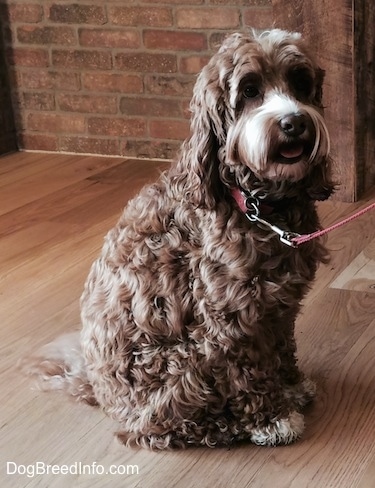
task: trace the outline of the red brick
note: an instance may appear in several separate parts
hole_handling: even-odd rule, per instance
[[[115,67],[118,69],[129,71],[143,72],[170,73],[176,72],[177,68],[177,56],[170,54],[129,53],[118,53],[115,58]]]
[[[154,138],[160,139],[164,139],[183,140],[189,135],[190,131],[190,126],[188,122],[184,120],[152,120],[149,125],[150,127],[150,136]]]
[[[81,116],[64,115],[53,113],[30,113],[27,117],[27,129],[30,130],[42,132],[49,132],[58,134],[61,133],[81,133],[85,132],[85,117]]]
[[[200,33],[173,31],[148,30],[144,32],[144,44],[146,48],[153,49],[180,50],[190,50],[199,51],[207,48],[207,40],[205,35]]]
[[[9,64],[14,65],[28,67],[47,67],[49,64],[49,55],[47,50],[43,49],[16,48],[15,48],[7,50],[7,57]]]
[[[38,134],[23,133],[19,133],[19,137],[18,141],[20,149],[32,150],[49,151],[58,151],[58,139],[56,135]]]
[[[147,7],[132,6],[128,7],[115,7],[109,8],[109,17],[111,22],[115,25],[132,26],[137,27],[141,26],[164,27],[173,26],[173,20],[172,11],[170,8],[154,7]]]
[[[208,0],[208,3],[210,3],[214,5],[223,5],[232,6],[236,5],[243,6],[271,6],[272,4],[272,0]],[[186,3],[185,0],[184,3]]]
[[[152,1],[152,3],[162,3],[175,4],[179,5],[183,3],[187,5],[199,5],[206,2],[205,1],[205,0],[141,0],[140,4],[141,3],[149,3]],[[138,3],[138,0],[129,0],[135,2],[133,3]]]
[[[61,151],[75,153],[91,154],[112,155],[120,155],[120,147],[118,139],[114,140],[106,138],[103,139],[90,137],[61,137],[59,150]]]
[[[243,12],[243,21],[245,25],[250,27],[262,29],[269,28],[272,24],[273,19],[272,14],[272,8],[253,8],[247,9]]]
[[[130,157],[164,159],[174,159],[182,143],[174,141],[150,141],[150,139],[142,140],[135,140],[129,139],[122,142],[121,154],[125,156]]]
[[[25,115],[26,111],[24,109],[23,111],[22,100],[23,99],[22,95],[17,96],[13,96],[13,98],[17,105],[17,109],[18,109],[14,114],[14,121],[17,133],[19,133],[23,130],[24,130],[26,124],[25,121]]]
[[[10,67],[6,70],[7,67],[5,63],[0,63],[0,73],[5,74],[3,73],[7,73],[9,82],[9,87],[17,87],[21,86],[21,77],[20,73],[24,70],[22,68],[14,67]],[[5,88],[4,83],[0,83],[0,90]],[[27,67],[24,71],[28,72],[29,70]]]
[[[120,112],[126,115],[132,116],[175,117],[182,117],[182,112],[179,99],[150,98],[137,98],[123,97],[120,102]]]
[[[96,117],[88,119],[88,133],[94,135],[102,135],[128,137],[140,137],[146,135],[146,122],[138,119],[109,118],[104,118]]]
[[[91,113],[114,114],[117,112],[117,101],[115,97],[96,96],[88,95],[77,95],[61,94],[57,96],[57,100],[59,108],[64,111],[86,113]]]
[[[101,29],[79,29],[79,41],[82,46],[116,48],[138,48],[141,44],[140,34],[136,31],[117,30]]]
[[[180,96],[191,97],[192,95],[193,87],[195,83],[195,79],[190,76],[169,76],[147,75],[145,78],[145,91],[149,93],[160,95],[177,96],[182,97]]]
[[[40,69],[38,70],[32,70],[28,69],[20,73],[19,83],[21,87],[33,89],[53,89],[69,91],[76,91],[80,89],[80,81],[79,74],[63,71],[52,71]]]
[[[179,70],[181,73],[194,74],[200,72],[203,67],[208,63],[210,57],[206,56],[198,56],[195,55],[191,56],[187,56],[180,59]]]
[[[42,5],[35,3],[26,3],[22,4],[18,2],[14,3],[16,2],[7,4],[6,16],[6,20],[11,23],[17,22],[36,23],[40,22],[43,18],[43,10]]]
[[[182,101],[182,103],[183,117],[186,119],[190,119],[192,114],[191,115],[190,107],[190,103],[191,99]]]
[[[112,65],[111,53],[108,51],[98,51],[76,50],[52,50],[52,63],[55,67],[82,69],[102,69],[104,70],[111,69]]]
[[[196,5],[201,4],[205,2],[205,0],[152,0],[152,3],[162,3],[174,4],[178,4],[178,5],[182,3],[188,5]],[[140,3],[150,3],[150,0],[140,0]],[[138,0],[134,0],[132,1],[136,1]]]
[[[42,44],[44,45],[49,44],[72,45],[77,43],[75,31],[71,28],[67,27],[53,27],[49,26],[43,27],[39,27],[32,25],[25,25],[17,28],[17,37],[19,42],[27,44]]]
[[[92,73],[82,73],[82,83],[84,88],[88,90],[93,91],[116,93],[143,93],[143,82],[141,77],[137,75],[133,75],[110,73]]]
[[[216,32],[209,36],[209,48],[214,51],[217,51],[229,33],[223,31],[221,32]]]
[[[53,94],[41,92],[24,92],[23,97],[22,104],[25,109],[36,110],[45,110],[50,111],[55,109],[55,99]]]
[[[101,25],[107,23],[107,17],[105,11],[105,7],[92,5],[80,5],[79,3],[65,4],[52,4],[49,8],[49,13],[48,18],[52,21],[60,23],[86,24]]]
[[[214,28],[221,29],[237,28],[240,24],[240,15],[238,9],[232,9],[228,8],[224,9],[216,8],[182,8],[177,10],[176,17],[177,27],[181,28],[196,29],[210,29]]]

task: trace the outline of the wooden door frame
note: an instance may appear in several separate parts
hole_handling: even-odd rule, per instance
[[[338,199],[350,202],[355,201],[368,189],[375,186],[375,68],[374,64],[375,52],[375,3],[364,0],[278,0],[272,0],[275,26],[282,28],[301,32],[311,45],[326,73],[323,99],[326,107],[325,114],[331,137],[334,176],[339,185],[336,195]]]

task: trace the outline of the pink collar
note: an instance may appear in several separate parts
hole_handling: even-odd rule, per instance
[[[238,206],[243,213],[247,213],[251,208],[247,206],[248,197],[245,196],[241,191],[239,187],[234,187],[236,188],[231,188],[231,194],[232,196],[235,200]],[[275,209],[273,205],[267,204],[260,202],[259,209],[261,214],[264,215],[270,215]]]

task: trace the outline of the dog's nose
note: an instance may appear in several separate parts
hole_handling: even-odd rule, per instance
[[[282,130],[285,134],[289,136],[296,137],[302,135],[305,131],[307,126],[306,119],[305,115],[298,113],[293,113],[295,114],[290,114],[284,117],[280,120],[279,124]]]

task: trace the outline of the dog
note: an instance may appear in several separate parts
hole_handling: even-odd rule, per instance
[[[100,407],[121,425],[117,436],[123,443],[157,450],[191,446],[226,446],[238,441],[247,441],[260,445],[288,444],[299,438],[304,430],[303,407],[314,398],[315,384],[300,371],[297,364],[294,322],[320,262],[326,262],[328,254],[323,242],[315,240],[295,248],[282,241],[269,226],[276,226],[288,232],[310,233],[320,228],[315,201],[327,199],[334,188],[331,175],[329,134],[323,117],[322,88],[324,74],[299,34],[273,29],[229,35],[198,76],[191,104],[191,133],[170,169],[161,174],[157,182],[147,186],[127,205],[117,224],[107,235],[101,254],[91,268],[81,300],[82,331],[59,339],[28,358],[26,369],[37,377],[43,389],[63,389],[78,399]],[[256,220],[254,215],[268,222],[268,226]]]

